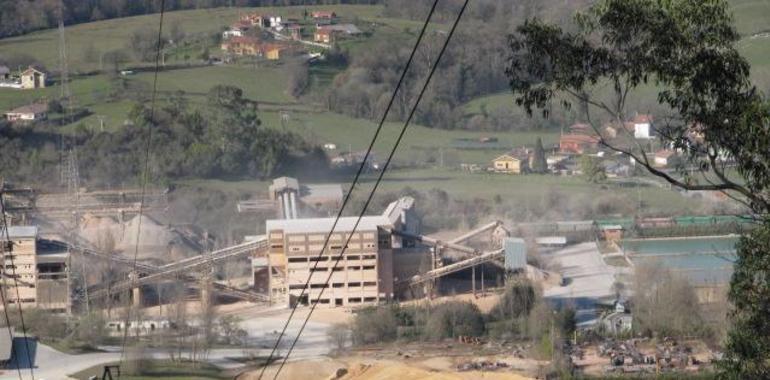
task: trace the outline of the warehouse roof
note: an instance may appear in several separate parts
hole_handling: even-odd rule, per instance
[[[306,219],[270,220],[266,221],[266,231],[282,230],[285,233],[327,233],[331,232],[335,218],[310,218]],[[375,230],[381,226],[390,226],[390,221],[386,216],[366,216],[362,218],[355,231],[370,231]],[[358,217],[341,217],[334,231],[337,232],[352,231]]]
[[[37,226],[12,226],[8,228],[8,235],[11,239],[18,238],[36,238],[38,234],[38,230]]]

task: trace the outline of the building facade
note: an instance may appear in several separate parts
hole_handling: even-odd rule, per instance
[[[296,302],[306,305],[313,302],[329,306],[351,306],[364,303],[375,303],[389,299],[393,296],[392,265],[392,246],[390,234],[383,229],[390,226],[389,220],[382,215],[363,218],[351,236],[357,217],[341,218],[323,253],[324,243],[333,224],[334,218],[279,220],[267,220],[267,232],[269,243],[268,263],[274,275],[269,277],[271,294],[275,299],[285,295],[292,304]],[[343,246],[349,237],[349,242],[343,255]]]
[[[9,304],[17,304],[23,307],[35,307],[58,312],[69,312],[70,308],[69,285],[69,272],[68,267],[69,253],[59,245],[39,238],[37,226],[13,226],[8,229],[8,241],[3,235],[3,240],[7,249],[3,252],[3,261],[2,268],[3,274],[2,283]]]

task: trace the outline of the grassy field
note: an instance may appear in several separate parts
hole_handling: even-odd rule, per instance
[[[445,190],[453,199],[481,199],[488,200],[499,198],[505,203],[519,207],[530,205],[541,205],[548,202],[549,196],[548,192],[553,190],[577,203],[584,202],[593,203],[610,198],[626,200],[629,205],[642,201],[644,213],[654,215],[696,213],[702,205],[700,201],[684,197],[670,189],[658,187],[645,187],[631,188],[618,186],[610,182],[606,184],[593,184],[586,182],[581,176],[567,177],[544,175],[512,175],[485,173],[468,173],[453,169],[439,167],[427,169],[389,170],[384,177],[377,193],[397,193],[407,187],[423,192],[435,189]],[[265,195],[270,181],[187,180],[178,182],[179,185],[198,188],[203,191],[218,190],[237,197],[247,195]],[[362,178],[360,186],[354,191],[354,198],[369,193],[376,178],[376,174],[369,174]],[[373,214],[382,210],[368,210]],[[352,180],[352,174],[347,180]]]
[[[387,24],[390,19],[380,17],[382,10],[379,6],[336,5],[332,6],[315,6],[311,8],[302,6],[288,7],[244,8],[224,8],[166,12],[164,24],[168,27],[178,23],[183,31],[190,35],[206,35],[219,32],[238,19],[239,14],[254,11],[279,14],[285,17],[301,18],[304,10],[326,9],[334,10],[344,18],[356,18]],[[101,53],[127,47],[130,36],[137,30],[151,28],[156,29],[158,25],[158,15],[144,15],[82,24],[66,27],[66,34],[69,66],[72,71],[93,70],[99,65],[95,62],[87,62],[83,53],[91,46]],[[52,29],[32,33],[17,37],[0,40],[0,55],[28,54],[35,57],[50,69],[58,68],[58,30]]]

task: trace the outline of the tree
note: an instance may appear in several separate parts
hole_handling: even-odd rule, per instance
[[[731,314],[732,326],[728,334],[725,350],[726,359],[718,364],[723,373],[723,379],[757,379],[770,377],[770,320],[768,316],[770,312],[770,256],[767,249],[770,245],[770,226],[766,223],[740,240],[737,249],[739,253],[731,283],[728,297],[734,308]]]
[[[545,155],[545,151],[540,137],[537,137],[536,143],[533,154],[532,168],[532,172],[541,174],[546,173],[548,169]]]
[[[343,323],[338,323],[330,326],[327,330],[327,339],[330,344],[339,352],[345,349],[350,338],[350,328],[347,324]]]
[[[769,315],[765,298],[759,296],[766,288],[770,272],[767,263],[769,221],[762,217],[770,211],[770,103],[751,82],[749,64],[736,48],[739,37],[726,0],[601,0],[576,17],[576,30],[572,32],[536,19],[527,20],[509,39],[511,53],[506,72],[517,103],[530,114],[536,109],[548,116],[552,103],[557,102],[568,108],[577,103],[585,121],[594,129],[601,145],[631,157],[637,165],[677,187],[688,190],[720,191],[744,205],[761,220],[760,226],[738,246],[729,299],[735,308],[731,313],[734,324],[728,336],[726,360],[721,367],[723,378],[767,378],[770,355],[767,336]],[[657,90],[657,101],[666,114],[657,129],[663,144],[684,152],[682,167],[697,168],[693,171],[665,172],[655,167],[644,152],[644,145],[632,137],[612,140],[600,131],[602,121],[622,125],[633,110],[628,109],[627,100],[638,88],[652,83]],[[728,166],[738,175],[727,176]],[[609,88],[611,93],[601,92],[600,87]]]
[[[290,62],[287,66],[288,77],[287,92],[294,97],[298,97],[304,93],[309,83],[309,72],[307,63],[298,59]]]
[[[598,159],[585,154],[580,157],[580,168],[584,177],[588,182],[595,183],[600,183],[606,181],[606,173],[604,169]]]

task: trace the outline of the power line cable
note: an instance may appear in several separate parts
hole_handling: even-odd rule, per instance
[[[157,93],[158,76],[162,51],[162,37],[165,9],[165,0],[161,0],[160,5],[160,18],[157,39],[154,76],[150,110],[150,115],[148,125],[148,134],[144,159],[142,183],[138,214],[137,231],[131,276],[132,285],[129,289],[133,290],[135,283],[138,279],[136,273],[138,255],[139,243],[141,235],[141,229],[145,198],[149,174],[149,162],[152,145],[153,126],[155,113],[155,108]],[[130,320],[131,306],[130,296],[126,310],[126,315],[122,343],[120,363],[122,363],[125,357],[125,351],[128,335],[128,325]]]
[[[380,173],[357,219],[351,232],[349,233],[340,253],[336,256],[334,264],[326,280],[324,285],[319,292],[316,302],[312,302],[311,308],[282,362],[272,379],[277,379],[282,369],[285,365],[313,313],[320,299],[332,278],[334,271],[345,252],[351,240],[371,201],[401,142],[410,123],[413,118],[422,98],[424,95],[432,78],[436,71],[439,63],[446,50],[451,39],[467,7],[469,0],[465,0],[451,29],[436,59],[412,108]]]
[[[12,273],[16,295],[16,302],[19,314],[20,322],[24,336],[24,346],[30,373],[31,379],[34,380],[34,364],[29,344],[26,325],[24,320],[18,281],[14,259],[13,251],[11,248],[11,255],[8,255],[11,263]],[[4,228],[6,241],[10,244],[12,244],[10,237],[7,218],[6,217],[6,209],[4,201],[4,193],[2,188],[0,188],[0,213],[2,213],[2,221]],[[5,252],[5,247],[3,247],[3,255]],[[32,244],[36,244],[36,240],[35,242]],[[17,366],[19,364],[17,360]]]
[[[404,81],[415,56],[418,48],[424,36],[430,21],[437,7],[438,0],[434,1],[399,79],[386,108],[380,120],[362,161],[358,169],[351,185],[336,216],[330,231],[326,237],[323,245],[317,257],[321,258],[339,221],[364,170],[368,161],[376,141],[384,125],[390,110],[395,102],[396,96]],[[315,260],[313,267],[310,271],[304,286],[296,302],[292,307],[291,311],[260,373],[259,378],[261,380],[267,367],[273,358],[287,329],[306,290],[309,286],[313,273],[317,268],[319,260]]]

